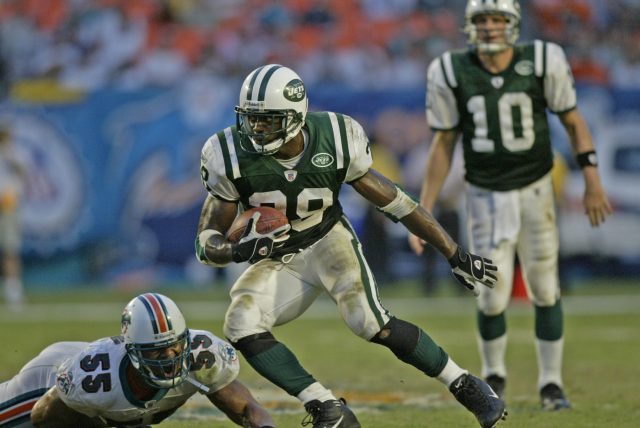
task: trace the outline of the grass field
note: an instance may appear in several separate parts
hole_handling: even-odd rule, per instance
[[[535,384],[537,372],[533,342],[533,323],[531,307],[525,302],[514,302],[508,313],[509,346],[507,360],[510,375],[506,395],[509,414],[508,420],[500,425],[506,427],[640,427],[640,371],[637,366],[640,355],[640,283],[633,282],[620,284],[608,280],[584,286],[565,297],[565,355],[564,374],[567,393],[574,406],[573,410],[554,413],[540,412]],[[338,317],[330,301],[322,298],[297,322],[275,329],[275,335],[295,352],[308,370],[337,394],[346,398],[364,427],[477,427],[475,419],[455,401],[442,385],[397,360],[388,350],[365,342],[352,335]],[[118,333],[121,308],[137,292],[131,291],[108,292],[94,289],[60,293],[31,293],[30,302],[21,313],[0,312],[0,342],[5,348],[0,357],[0,382],[8,379],[45,346],[59,340],[90,340]],[[383,302],[394,314],[420,325],[462,366],[475,373],[480,369],[475,343],[474,304],[472,296],[458,297],[447,294],[432,298],[422,297],[414,287],[400,285],[381,289]],[[209,330],[219,335],[227,299],[224,291],[182,290],[161,290],[178,302],[191,326]],[[271,410],[279,427],[298,427],[305,413],[297,401],[285,395],[258,376],[248,364],[243,364],[240,378],[263,404]],[[234,426],[201,397],[195,397],[161,427],[229,427]]]

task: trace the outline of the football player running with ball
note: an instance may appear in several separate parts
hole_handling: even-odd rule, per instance
[[[196,243],[197,256],[201,262],[217,266],[248,261],[250,265],[230,289],[231,301],[225,317],[224,333],[257,372],[292,396],[297,397],[309,413],[302,425],[312,424],[314,428],[355,428],[361,426],[347,405],[305,370],[292,352],[274,337],[272,328],[298,318],[322,292],[328,294],[337,306],[338,312],[353,333],[366,340],[389,348],[397,358],[443,383],[465,407],[475,415],[483,427],[492,427],[505,415],[504,404],[485,382],[460,367],[418,326],[395,317],[381,304],[376,284],[355,233],[344,214],[338,199],[341,184],[346,183],[386,214],[432,245],[450,261],[455,278],[476,294],[481,286],[493,286],[496,271],[491,261],[468,253],[457,245],[430,214],[393,183],[373,169],[369,141],[361,125],[349,116],[332,112],[307,113],[308,101],[304,84],[295,71],[281,65],[269,64],[258,68],[249,74],[241,86],[236,124],[212,135],[203,147],[201,162],[202,179],[209,193],[203,206]],[[271,206],[286,214],[290,224],[266,234],[258,233],[255,223],[259,221],[259,213],[253,214],[240,240],[234,244],[224,237],[239,210],[262,205]]]
[[[558,236],[550,171],[553,159],[546,109],[557,114],[568,135],[585,180],[584,207],[592,227],[599,226],[612,211],[600,181],[593,143],[585,121],[576,108],[576,94],[570,69],[561,46],[537,40],[529,44],[513,45],[519,36],[520,6],[516,0],[469,0],[466,8],[465,29],[470,46],[468,51],[447,52],[432,62],[427,72],[427,118],[430,127],[435,131],[427,162],[420,203],[428,212],[432,210],[450,167],[455,144],[461,133],[467,181],[468,230],[471,251],[494,261],[499,268],[497,286],[492,289],[482,288],[478,300],[479,349],[482,362],[482,374],[497,393],[502,396],[506,380],[505,354],[507,342],[505,313],[511,293],[516,251],[522,266],[528,293],[535,307],[535,337],[539,370],[538,387],[543,409],[554,410],[571,407],[563,391],[561,368],[563,345],[563,318],[558,277]],[[410,236],[409,241],[415,252],[419,254],[423,251],[421,237]]]
[[[156,293],[145,293],[131,300],[125,308],[121,318],[121,335],[105,338],[92,342],[58,342],[47,347],[10,380],[0,384],[0,427],[40,427],[53,428],[134,427],[141,428],[158,423],[171,415],[198,391],[203,394],[235,423],[244,427],[275,428],[272,418],[256,401],[248,390],[236,379],[239,369],[238,357],[231,345],[207,331],[188,329],[181,311],[171,299]]]

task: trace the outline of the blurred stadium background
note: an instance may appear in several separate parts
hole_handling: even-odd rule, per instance
[[[30,176],[23,199],[24,276],[27,292],[77,286],[150,288],[162,283],[209,287],[214,283],[227,282],[235,273],[198,266],[193,255],[193,240],[201,202],[205,194],[198,177],[199,150],[209,134],[235,122],[233,110],[242,78],[260,63],[279,62],[295,68],[309,87],[311,109],[346,112],[363,122],[374,143],[376,167],[417,194],[430,134],[424,120],[424,75],[428,62],[446,49],[463,46],[463,0],[300,0],[276,1],[198,0],[4,0],[0,2],[2,96],[0,122],[10,124],[18,151],[28,165]],[[574,69],[582,111],[588,120],[601,156],[602,176],[617,213],[598,231],[591,230],[580,206],[582,182],[557,119],[552,119],[559,157],[558,180],[564,288],[578,286],[585,277],[640,277],[640,270],[640,122],[640,2],[631,0],[536,0],[523,2],[522,41],[540,37],[563,45]],[[403,229],[379,218],[346,189],[342,199],[362,238],[382,284],[401,279],[417,280],[430,292],[433,288],[432,280],[449,275],[438,255],[419,260],[408,250]],[[460,171],[450,180],[442,205],[441,219],[456,236],[465,213],[460,203]]]

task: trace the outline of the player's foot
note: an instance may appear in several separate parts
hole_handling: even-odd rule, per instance
[[[466,408],[475,415],[480,424],[484,428],[494,428],[501,419],[506,419],[507,414],[504,403],[486,382],[470,374],[464,374],[455,380],[450,386],[450,390],[458,401]]]
[[[540,391],[541,403],[542,409],[548,411],[555,411],[563,409],[567,409],[571,408],[571,403],[567,400],[561,387],[553,383],[549,383],[543,387]]]
[[[329,400],[322,402],[318,400],[313,400],[304,405],[308,415],[302,420],[302,427],[311,424],[313,428],[359,428],[361,427],[357,419],[351,410],[347,407],[345,399],[336,400]]]
[[[504,400],[504,392],[506,383],[506,379],[501,376],[493,374],[486,377],[485,381],[491,388],[500,398]]]

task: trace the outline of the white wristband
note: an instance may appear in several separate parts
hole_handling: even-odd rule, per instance
[[[382,211],[396,218],[397,219],[401,219],[415,210],[418,204],[401,189],[398,187],[396,187],[397,193],[396,198],[387,205],[383,207],[379,207]]]
[[[216,230],[212,229],[205,229],[198,235],[198,239],[201,246],[204,247],[207,241],[213,236],[218,235],[222,236],[223,234],[220,232]]]

